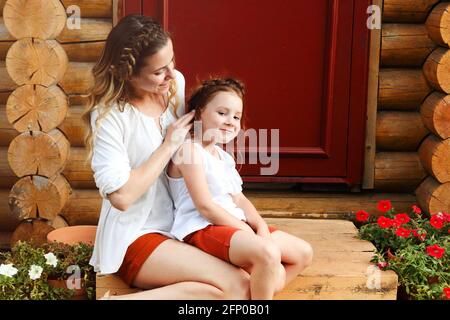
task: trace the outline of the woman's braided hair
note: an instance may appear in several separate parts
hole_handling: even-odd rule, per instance
[[[119,80],[128,80],[133,75],[137,74],[143,66],[143,61],[142,57],[147,57],[155,53],[165,45],[170,37],[168,33],[164,30],[160,24],[151,18],[139,15],[132,15],[125,17],[123,22],[132,21],[136,24],[135,32],[129,35],[119,51],[110,67],[110,72]]]
[[[97,129],[100,122],[115,105],[123,112],[126,104],[134,97],[133,89],[129,82],[132,76],[138,75],[145,64],[145,58],[156,53],[169,43],[170,36],[156,20],[146,16],[134,14],[125,17],[112,29],[107,38],[101,57],[92,70],[94,83],[87,97],[88,100],[82,118],[86,128],[85,144],[88,151],[86,162],[89,162],[92,156],[93,139],[95,134],[91,127],[91,113],[95,107],[99,113],[95,123]],[[169,100],[173,106],[175,113],[179,103],[176,96],[176,81],[170,81]]]

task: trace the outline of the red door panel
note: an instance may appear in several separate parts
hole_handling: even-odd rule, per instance
[[[188,93],[198,79],[204,79],[212,75],[232,75],[244,81],[247,93],[245,102],[247,127],[257,129],[279,129],[279,170],[275,176],[261,176],[260,167],[265,165],[244,164],[240,171],[246,181],[309,181],[358,183],[361,179],[361,170],[354,171],[349,177],[349,167],[356,158],[361,169],[362,156],[349,154],[349,138],[356,133],[350,132],[349,122],[354,112],[351,106],[358,102],[352,101],[353,80],[358,72],[364,74],[367,65],[362,63],[363,68],[359,70],[352,69],[354,58],[355,10],[365,9],[356,5],[354,0],[323,0],[309,1],[287,0],[278,2],[267,0],[152,0],[141,2],[142,13],[158,18],[172,34],[175,47],[177,67],[186,77]],[[368,33],[360,32],[358,41],[367,43]],[[357,126],[359,135],[364,135],[364,126]],[[366,98],[359,96],[359,108],[366,108],[361,103]],[[357,150],[362,154],[362,144]]]

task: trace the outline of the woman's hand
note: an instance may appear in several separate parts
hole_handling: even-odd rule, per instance
[[[169,147],[172,152],[175,152],[182,144],[184,142],[189,131],[192,127],[193,123],[190,123],[194,117],[194,112],[192,111],[185,115],[184,115],[177,120],[175,122],[168,126],[166,135],[163,144],[168,147]]]

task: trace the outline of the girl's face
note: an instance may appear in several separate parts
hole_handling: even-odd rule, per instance
[[[220,91],[211,99],[203,109],[200,117],[202,122],[203,138],[204,141],[210,141],[214,135],[216,143],[220,143],[225,144],[234,139],[238,134],[241,128],[241,120],[243,108],[243,101],[237,94],[231,91]]]
[[[131,77],[130,81],[137,95],[141,95],[143,92],[164,95],[168,93],[170,86],[170,81],[175,79],[174,68],[174,54],[172,41],[169,39],[166,45],[156,53],[148,57],[144,58],[144,67],[141,68],[139,74]]]

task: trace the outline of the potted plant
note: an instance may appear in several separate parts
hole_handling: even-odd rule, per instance
[[[420,208],[414,205],[409,213],[397,213],[389,200],[379,201],[378,208],[381,214],[372,215],[363,210],[356,213],[356,223],[359,228],[358,238],[370,241],[375,245],[376,250],[371,262],[377,263],[378,267],[383,270],[389,269],[395,271],[399,277],[400,293],[405,292],[407,299],[450,299],[450,214],[444,213],[438,213],[429,217],[423,215]]]
[[[10,252],[0,253],[0,300],[52,300],[80,298],[95,299],[95,274],[88,262],[92,254],[92,246],[84,243],[69,245],[57,242],[44,244],[40,246],[32,243],[18,241],[12,248]],[[68,283],[69,286],[63,285]]]

